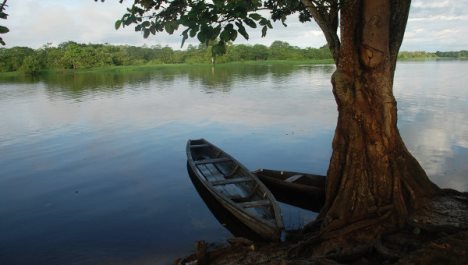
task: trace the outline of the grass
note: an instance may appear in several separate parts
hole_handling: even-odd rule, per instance
[[[91,73],[118,73],[149,71],[153,71],[157,69],[177,67],[202,67],[211,66],[211,63],[198,63],[196,64],[151,64],[139,65],[117,66],[109,66],[93,68],[72,70],[74,69],[52,69],[44,70],[39,74],[64,74]],[[222,63],[216,64],[220,66],[241,65],[290,65],[313,64],[332,64],[334,60],[330,59],[324,59],[322,60],[273,60],[251,61],[234,62]],[[25,75],[21,72],[18,71],[14,72],[6,72],[0,73],[0,77],[13,77],[23,75]]]
[[[228,64],[233,65],[238,64],[259,65],[279,65],[284,64],[291,65],[312,64],[332,64],[334,63],[333,59],[315,59],[311,60],[265,60],[249,61],[235,62],[225,63]]]

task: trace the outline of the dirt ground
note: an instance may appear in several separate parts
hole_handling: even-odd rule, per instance
[[[399,246],[392,250],[393,256],[389,255],[383,255],[375,250],[371,250],[366,254],[354,260],[337,261],[330,258],[313,256],[291,257],[288,251],[295,245],[290,243],[276,244],[265,244],[254,243],[245,239],[237,238],[228,246],[221,247],[217,246],[209,246],[202,241],[197,243],[197,253],[193,254],[188,257],[175,261],[174,264],[203,264],[224,265],[247,264],[282,265],[307,265],[360,264],[397,264],[428,265],[436,264],[451,265],[468,264],[468,229],[451,234],[440,233],[436,235],[429,235],[409,233],[401,233],[392,235],[386,238],[386,246],[393,244]]]
[[[308,249],[307,236],[300,236],[282,243],[260,243],[241,238],[230,239],[225,246],[214,246],[202,241],[196,242],[195,253],[187,257],[176,260],[173,265],[209,265],[259,264],[270,265],[308,265],[357,264],[361,265],[386,264],[408,264],[415,265],[436,264],[449,265],[468,264],[468,196],[465,192],[462,196],[458,194],[447,194],[433,200],[429,206],[414,213],[407,227],[394,233],[383,236],[369,248],[357,255],[344,257],[326,256],[319,256],[313,255],[313,246]],[[302,251],[297,251],[299,245]]]

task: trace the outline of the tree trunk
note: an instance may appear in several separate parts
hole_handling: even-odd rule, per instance
[[[337,68],[332,77],[333,91],[338,107],[339,115],[333,143],[333,151],[327,175],[326,203],[317,220],[320,225],[320,236],[322,240],[331,242],[327,249],[341,243],[371,243],[383,233],[391,231],[404,225],[410,211],[418,206],[424,198],[432,196],[440,189],[428,179],[424,170],[406,148],[397,128],[397,105],[392,91],[393,79],[397,56],[405,28],[409,7],[409,1],[359,0],[357,1],[345,1],[341,8],[340,25],[341,35]],[[406,12],[406,16],[398,12]]]

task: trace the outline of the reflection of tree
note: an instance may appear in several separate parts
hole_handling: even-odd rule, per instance
[[[277,65],[275,64],[270,66],[270,69],[273,80],[275,80],[279,81],[286,77],[290,75],[296,70],[297,70],[297,66],[291,65],[287,65],[279,64]]]
[[[301,66],[285,64],[259,65],[239,64],[222,64],[214,67],[209,65],[195,65],[137,68],[130,71],[125,71],[119,72],[115,71],[109,72],[54,73],[42,75],[41,77],[18,76],[10,77],[2,77],[2,83],[29,83],[42,82],[46,84],[47,93],[52,97],[66,97],[75,99],[99,93],[119,93],[126,89],[140,89],[173,86],[175,81],[187,78],[191,84],[199,83],[201,88],[207,93],[222,92],[229,92],[238,80],[256,83],[263,80],[269,76],[275,81],[280,81],[289,76],[299,69],[307,71],[311,73],[318,72],[323,73],[323,71],[329,72],[333,71],[334,67],[330,65],[310,66]]]
[[[97,93],[115,93],[124,89],[126,85],[138,83],[148,83],[151,79],[150,73],[130,72],[132,73],[100,73],[58,74],[51,74],[43,76],[42,81],[46,83],[47,91],[51,97],[58,96],[63,96],[76,99]]]
[[[310,73],[317,73],[324,74],[322,73],[332,74],[335,70],[335,66],[331,64],[325,64],[321,65],[303,65],[303,69],[305,69]]]
[[[218,65],[215,67],[193,67],[187,72],[191,83],[197,82],[201,82],[203,90],[210,93],[217,91],[227,92],[231,90],[234,82],[237,80],[249,80],[251,79],[256,80],[264,78],[269,72],[268,67],[263,65],[249,65],[235,64],[233,65]]]
[[[25,75],[14,75],[8,76],[10,75],[6,75],[4,76],[0,76],[0,84],[31,84],[39,82],[41,79],[41,78],[37,76]]]

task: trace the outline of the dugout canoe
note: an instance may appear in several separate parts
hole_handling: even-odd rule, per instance
[[[277,241],[281,240],[282,234],[284,230],[284,225],[279,207],[274,196],[259,179],[234,158],[216,146],[204,139],[198,139],[196,140],[188,140],[186,148],[188,164],[193,173],[207,191],[227,210],[234,215],[237,219],[266,240]]]
[[[274,170],[268,169],[258,169],[252,172],[252,173],[256,175],[274,195],[279,201],[302,208],[314,211],[319,211],[322,207],[325,201],[325,184],[326,178],[325,176],[299,172]]]

